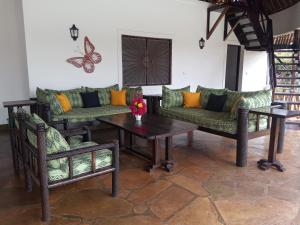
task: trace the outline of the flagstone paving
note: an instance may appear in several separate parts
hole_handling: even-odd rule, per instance
[[[197,131],[192,146],[188,146],[186,135],[180,135],[174,138],[174,157],[177,162],[174,171],[169,173],[161,169],[148,173],[143,169],[147,162],[123,151],[120,155],[120,192],[117,198],[111,197],[111,175],[106,175],[56,188],[50,191],[51,219],[50,225],[54,224],[61,225],[300,225],[300,130],[287,130],[284,153],[278,157],[287,169],[283,174],[274,170],[262,171],[256,167],[256,161],[267,156],[268,137],[263,137],[249,141],[249,157],[248,166],[244,168],[235,167],[235,141]],[[38,187],[34,185],[33,192],[26,193],[23,176],[15,177],[12,167],[9,137],[7,132],[0,132],[0,225],[41,225],[40,218],[41,217],[39,191]],[[99,129],[93,139],[108,139],[116,135],[115,130],[105,131]],[[137,142],[145,147],[145,143],[138,139]]]

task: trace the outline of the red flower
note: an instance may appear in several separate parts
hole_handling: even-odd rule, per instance
[[[137,95],[133,98],[129,107],[131,110],[133,115],[142,115],[146,113],[147,111],[147,106],[143,99],[141,94],[135,94]]]

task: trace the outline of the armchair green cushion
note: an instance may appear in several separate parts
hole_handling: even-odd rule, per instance
[[[83,173],[91,172],[92,170],[92,153],[87,153],[79,155],[73,157],[73,174],[74,176],[79,175]],[[52,182],[68,178],[69,176],[69,170],[68,161],[58,164],[58,167],[54,168],[48,165],[48,179],[51,183]],[[112,151],[108,149],[101,149],[103,150],[96,151],[96,169],[100,169],[112,165]],[[84,147],[94,146],[98,144],[97,143],[91,142],[85,142],[72,147],[71,151],[72,150]]]
[[[67,151],[71,149],[69,145],[62,135],[61,135],[59,131],[52,127],[49,127],[38,115],[34,114],[30,116],[30,122],[34,125],[40,124],[44,124],[46,129],[46,148],[47,154],[53,154],[55,153]],[[29,130],[27,130],[27,137],[30,144],[36,148],[37,148],[37,136]],[[48,162],[48,166],[55,168],[56,168],[62,163],[66,162],[67,158],[61,158],[63,159],[52,160]]]

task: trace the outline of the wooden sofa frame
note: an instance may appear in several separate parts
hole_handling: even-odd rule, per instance
[[[256,114],[256,128],[254,132],[248,132],[249,109],[240,108],[238,109],[237,130],[237,134],[232,134],[203,127],[199,126],[198,130],[225,137],[230,138],[236,140],[236,166],[240,167],[244,167],[247,165],[248,149],[248,142],[249,140],[268,135],[270,134],[270,124],[271,118],[268,116],[267,129],[263,130],[260,130],[260,116]],[[285,121],[286,120],[282,119],[280,125],[278,142],[277,153],[282,153],[283,149],[284,140],[285,126]],[[276,103],[271,104],[274,105],[280,105],[282,104]]]
[[[32,180],[38,185],[40,186],[41,201],[42,209],[42,221],[50,221],[49,193],[49,189],[68,184],[85,179],[109,173],[112,173],[112,196],[116,196],[118,194],[119,184],[119,142],[116,140],[111,143],[101,144],[95,146],[80,148],[70,151],[66,151],[48,155],[46,148],[46,129],[44,124],[38,124],[35,126],[26,119],[26,115],[22,114],[17,117],[20,118],[21,142],[21,146],[23,150],[23,162],[25,170],[25,179],[27,191],[32,192]],[[51,160],[60,159],[63,158],[68,158],[69,168],[69,177],[62,180],[51,182],[48,181],[48,177],[47,162]],[[92,153],[92,171],[75,176],[73,176],[73,170],[72,157],[86,153]],[[103,149],[111,149],[113,157],[112,158],[112,165],[101,169],[96,169],[96,152]],[[89,141],[91,137],[90,132],[87,127],[79,129],[61,131],[61,134],[68,140],[67,138],[78,135],[82,135],[84,141]],[[37,136],[37,148],[36,148],[30,144],[27,138],[27,130],[29,130]]]

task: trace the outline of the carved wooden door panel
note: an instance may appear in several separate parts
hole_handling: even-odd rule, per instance
[[[123,74],[123,85],[130,86],[162,85],[171,84],[171,59],[172,41],[168,39],[162,39],[150,38],[138,37],[123,35],[122,38],[122,52]]]
[[[126,85],[137,85],[135,86],[142,85],[146,85],[146,68],[147,64],[146,59],[146,38],[127,36],[123,35],[125,36],[122,36],[122,53],[123,75],[123,84]]]
[[[170,40],[164,39],[148,39],[147,46],[148,54],[147,85],[163,85],[170,84],[171,82],[171,76],[170,78],[171,72],[171,44]]]

